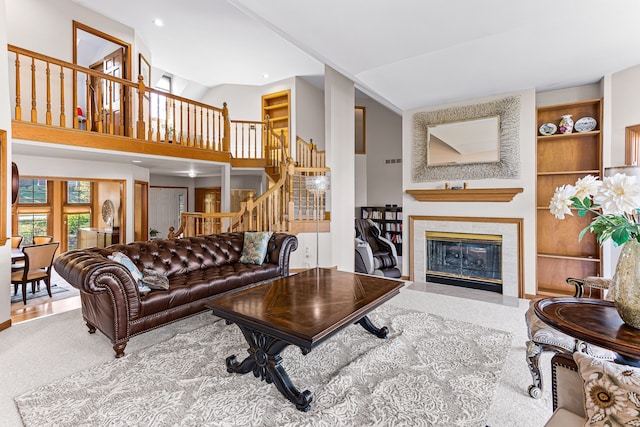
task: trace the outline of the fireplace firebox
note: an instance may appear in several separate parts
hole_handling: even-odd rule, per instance
[[[445,284],[485,290],[502,293],[502,235],[425,231],[426,249],[426,281]]]

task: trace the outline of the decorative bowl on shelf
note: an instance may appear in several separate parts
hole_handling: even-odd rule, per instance
[[[597,122],[594,118],[590,117],[583,117],[576,122],[574,127],[577,132],[588,132],[593,130],[596,128]]]
[[[552,135],[557,132],[557,126],[553,123],[546,123],[542,125],[541,125],[539,129],[540,134],[545,136]]]

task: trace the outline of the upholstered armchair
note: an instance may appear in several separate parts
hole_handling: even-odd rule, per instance
[[[377,225],[373,221],[366,219],[355,219],[355,226],[356,235],[355,242],[355,271],[361,273],[382,276],[392,278],[401,278],[401,273],[398,267],[398,257],[394,244],[388,240],[382,237]]]
[[[539,365],[540,354],[544,351],[552,351],[571,355],[576,351],[580,341],[551,327],[538,318],[534,311],[534,305],[537,300],[531,300],[529,308],[525,315],[529,339],[526,343],[526,358],[532,377],[533,382],[528,389],[529,395],[534,398],[541,397],[543,385]],[[601,289],[604,293],[608,290],[611,280],[599,277],[587,277],[583,279],[569,278],[565,280],[569,284],[575,286],[574,297],[581,297],[585,294],[584,288],[593,289]],[[584,342],[583,351],[593,357],[605,360],[612,360],[616,357],[614,352]],[[612,299],[612,294],[608,293],[604,299]]]
[[[637,399],[640,392],[638,381],[640,377],[640,368],[605,360],[598,360],[582,351],[578,350],[571,355],[558,352],[551,360],[553,399],[553,414],[544,427],[601,426],[626,426],[637,425],[640,419],[638,415],[640,406]]]

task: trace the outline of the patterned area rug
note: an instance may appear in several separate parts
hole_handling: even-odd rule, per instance
[[[293,383],[300,391],[308,389],[314,394],[310,412],[300,412],[271,385],[261,381],[250,373],[245,375],[226,373],[225,358],[234,353],[240,361],[245,357],[247,346],[238,328],[214,317],[210,325],[174,337],[167,341],[78,373],[14,398],[26,426],[54,425],[93,426],[97,425],[246,426],[398,426],[484,426],[511,342],[511,334],[467,323],[395,307],[388,304],[372,312],[369,317],[378,326],[386,325],[391,330],[386,340],[378,339],[356,324],[346,328],[305,356],[296,347],[290,346],[283,351],[283,364]]]

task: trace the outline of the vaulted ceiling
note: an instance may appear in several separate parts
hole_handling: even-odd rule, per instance
[[[353,80],[359,89],[396,111],[530,88],[543,91],[597,82],[602,76],[640,63],[640,3],[636,0],[549,0],[527,1],[499,0],[227,0],[73,0],[79,4],[133,28],[151,51],[153,66],[209,87],[227,83],[261,85],[296,75],[320,79],[327,64]],[[151,21],[157,18],[164,20],[164,27],[157,27]]]

